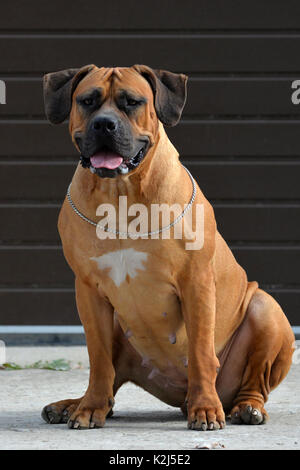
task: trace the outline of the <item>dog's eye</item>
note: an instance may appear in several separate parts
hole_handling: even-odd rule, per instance
[[[139,101],[129,98],[127,100],[127,105],[130,106],[137,106],[139,103]]]
[[[87,106],[91,106],[92,105],[94,101],[93,98],[85,98],[82,102],[83,104]]]

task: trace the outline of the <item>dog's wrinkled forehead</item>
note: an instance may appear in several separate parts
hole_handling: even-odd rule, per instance
[[[103,100],[110,98],[113,99],[119,91],[128,91],[129,93],[136,94],[142,97],[143,96],[153,101],[153,92],[149,83],[137,70],[132,67],[125,68],[117,67],[109,68],[103,67],[101,68],[97,68],[88,74],[78,85],[74,93],[73,99],[74,98],[96,88],[100,88],[102,94]]]

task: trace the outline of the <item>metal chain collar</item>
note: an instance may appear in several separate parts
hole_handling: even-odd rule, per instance
[[[67,198],[70,205],[75,213],[81,218],[88,223],[103,230],[103,231],[113,233],[117,235],[127,236],[134,237],[144,237],[158,234],[168,230],[179,222],[190,209],[195,199],[196,193],[196,186],[195,181],[193,177],[187,168],[183,166],[190,178],[193,186],[192,196],[189,202],[183,211],[179,216],[175,218],[173,222],[166,226],[158,230],[144,233],[136,233],[124,232],[116,230],[110,229],[108,227],[104,227],[88,218],[77,209],[74,203],[71,198],[70,192],[71,186],[71,182],[67,191]]]

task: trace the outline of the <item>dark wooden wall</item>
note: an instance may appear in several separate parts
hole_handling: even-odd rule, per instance
[[[62,255],[56,225],[58,211],[75,167],[76,156],[69,139],[66,124],[55,128],[46,122],[43,111],[41,77],[46,72],[88,64],[125,66],[139,63],[189,74],[188,101],[181,124],[167,132],[181,153],[183,161],[193,173],[215,208],[219,229],[232,248],[237,259],[248,271],[249,279],[256,280],[279,300],[293,325],[300,325],[300,277],[300,108],[291,103],[292,81],[300,78],[300,1],[269,0],[236,1],[232,0],[183,0],[64,1],[54,0],[50,2],[9,0],[1,5],[0,28],[0,78],[7,84],[7,105],[0,105],[0,306],[0,324],[78,324],[74,300],[73,277]]]

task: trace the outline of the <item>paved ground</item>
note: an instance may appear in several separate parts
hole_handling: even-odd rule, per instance
[[[203,446],[210,446],[222,449],[300,449],[300,363],[293,365],[288,377],[272,394],[266,407],[270,416],[269,424],[262,426],[238,426],[228,424],[223,431],[197,432],[187,430],[185,421],[180,411],[164,404],[132,384],[124,385],[117,395],[113,418],[107,421],[105,428],[85,431],[69,430],[66,425],[47,425],[40,417],[41,408],[53,400],[82,396],[88,381],[88,361],[85,347],[16,347],[7,348],[7,361],[17,363],[23,366],[39,360],[48,361],[61,358],[72,361],[72,369],[67,371],[33,370],[29,369],[14,371],[0,371],[0,450],[7,449],[180,449],[185,450]],[[80,361],[82,368],[76,368]]]

